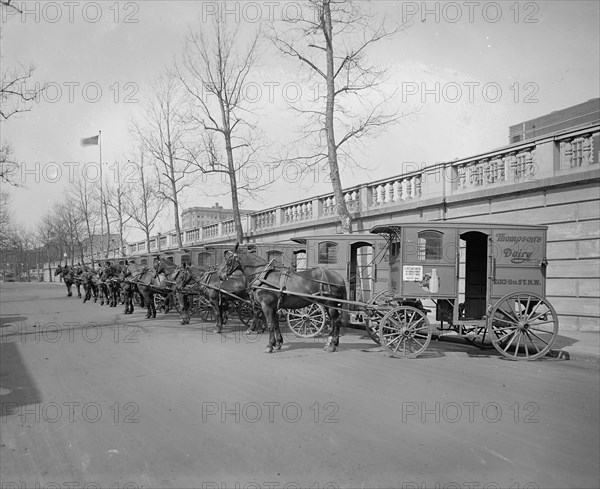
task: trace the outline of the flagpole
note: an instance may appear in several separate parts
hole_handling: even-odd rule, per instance
[[[102,250],[103,246],[102,244],[104,237],[104,212],[103,205],[104,207],[103,194],[103,180],[102,157],[102,145],[101,143],[102,139],[101,134],[101,130],[99,130],[98,144],[99,148],[99,164],[100,168],[99,172],[100,178],[100,200],[101,228],[100,249],[102,255]]]

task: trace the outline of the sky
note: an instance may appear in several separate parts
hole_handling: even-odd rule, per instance
[[[365,0],[357,3],[386,18],[406,25],[402,31],[366,52],[371,62],[388,68],[387,90],[395,92],[388,104],[409,115],[364,143],[354,156],[361,168],[344,167],[342,174],[343,187],[390,177],[419,166],[466,157],[508,144],[508,126],[600,96],[599,1],[404,2],[398,1],[369,2]],[[9,188],[14,219],[32,229],[53,204],[63,198],[70,179],[78,172],[94,180],[89,163],[98,161],[97,146],[82,147],[79,139],[102,133],[102,158],[107,175],[130,157],[137,144],[129,130],[132,119],[141,117],[144,95],[154,80],[180,56],[187,30],[202,29],[213,15],[223,15],[227,22],[241,25],[248,33],[260,26],[259,20],[298,16],[300,1],[228,1],[226,11],[218,1],[77,1],[15,2],[26,14],[2,14],[0,51],[3,70],[18,63],[35,66],[34,76],[25,86],[32,89],[36,83],[48,83],[48,90],[30,110],[1,123],[2,140],[10,142],[22,167],[22,188]],[[268,42],[260,43],[260,57],[251,82],[261,90],[248,93],[257,124],[265,136],[265,146],[287,148],[299,126],[298,117],[285,106],[300,89],[305,94],[312,89],[302,83],[305,73],[297,62],[280,56]],[[293,170],[259,166],[272,185],[255,198],[244,197],[244,208],[261,209],[330,192],[324,171],[314,172],[298,182]],[[183,207],[220,205],[232,206],[226,185],[204,180],[183,194]],[[165,213],[155,231],[165,232],[173,227],[172,215]],[[139,239],[139,232],[132,228],[128,231],[129,239]]]

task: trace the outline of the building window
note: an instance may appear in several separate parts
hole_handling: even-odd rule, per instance
[[[190,256],[187,254],[181,256],[181,264],[183,265],[184,263],[189,265],[190,264],[191,264]]]
[[[338,244],[334,242],[328,241],[326,242],[318,243],[318,264],[336,264],[337,260]]]
[[[441,260],[442,254],[443,233],[436,231],[423,231],[418,233],[417,257],[419,261],[434,260]]]

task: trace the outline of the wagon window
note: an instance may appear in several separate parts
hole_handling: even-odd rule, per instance
[[[430,231],[423,231],[418,233],[417,252],[418,261],[433,260],[440,260],[442,257],[442,251],[443,233],[429,230]]]
[[[392,241],[390,244],[390,263],[395,263],[398,258],[400,255],[400,241]]]
[[[318,264],[337,264],[337,257],[338,245],[337,243],[328,241],[329,242],[323,242],[318,244]]]
[[[142,258],[140,264],[143,265],[147,265],[147,260],[146,258]]]
[[[199,253],[198,254],[198,266],[201,267],[209,267],[211,264],[211,260],[212,254],[208,252],[201,252]]]
[[[172,256],[168,256],[167,259],[167,261],[169,261],[173,263],[174,261],[174,257]]]

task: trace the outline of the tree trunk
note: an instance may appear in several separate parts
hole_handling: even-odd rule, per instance
[[[243,243],[244,237],[243,227],[242,227],[239,204],[235,166],[231,141],[231,135],[229,131],[225,131],[225,141],[228,164],[228,168],[230,184],[230,189],[232,197],[232,205],[234,224],[236,232],[236,239],[238,243]]]
[[[335,101],[334,96],[335,92],[334,73],[334,61],[332,39],[332,27],[330,5],[330,0],[323,0],[323,27],[326,43],[326,54],[327,66],[326,79],[327,93],[325,119],[325,126],[328,150],[328,160],[331,182],[333,188],[337,211],[341,222],[341,229],[342,233],[352,233],[352,219],[344,199],[339,171],[337,155],[337,150],[334,131],[334,105]]]

